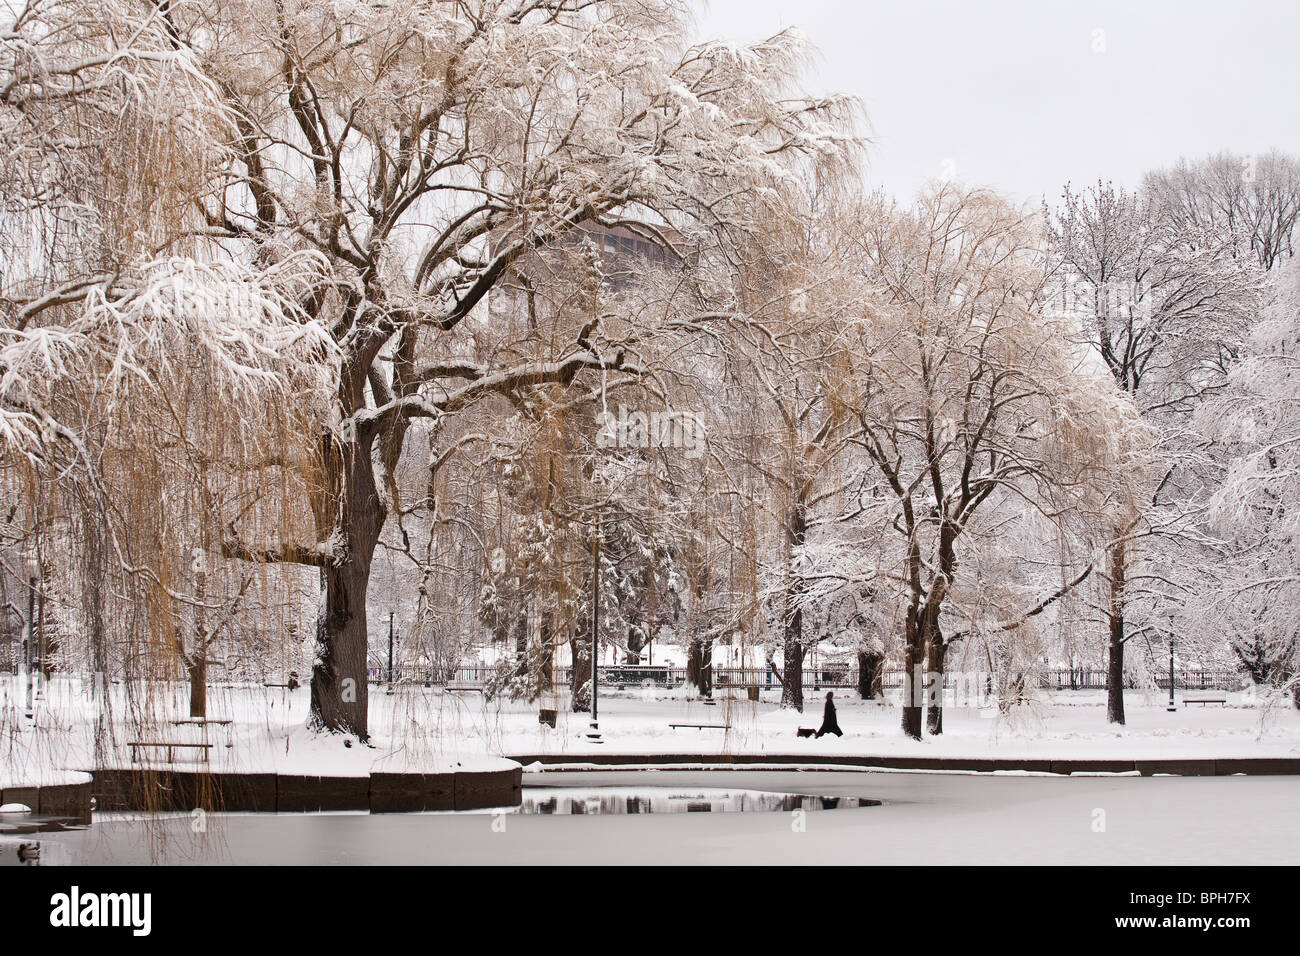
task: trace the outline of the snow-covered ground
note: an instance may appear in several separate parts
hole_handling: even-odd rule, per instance
[[[525,786],[587,788],[600,786],[725,787],[867,797],[883,801],[883,806],[806,812],[801,819],[788,812],[528,816],[509,814],[209,814],[206,829],[196,834],[188,813],[148,821],[124,815],[101,815],[88,831],[42,835],[42,863],[433,864],[688,864],[692,863],[803,864],[1300,864],[1300,806],[1293,777],[1019,777],[905,773],[756,771],[551,773],[525,774]]]
[[[837,715],[844,737],[799,738],[798,728],[820,726],[824,694],[810,695],[803,714],[779,708],[775,695],[757,704],[742,699],[719,698],[713,706],[698,700],[668,699],[648,693],[607,698],[600,702],[601,745],[586,740],[590,715],[561,713],[556,730],[538,728],[532,713],[503,713],[495,718],[501,737],[511,742],[510,753],[592,753],[602,751],[721,754],[735,753],[962,756],[1099,757],[1121,758],[1170,757],[1300,756],[1300,713],[1286,706],[1262,707],[1227,693],[1228,705],[1180,705],[1175,713],[1166,712],[1167,700],[1133,693],[1128,701],[1127,724],[1121,728],[1106,723],[1104,692],[1044,692],[1041,699],[1002,718],[976,708],[947,708],[942,736],[915,741],[900,734],[897,700],[866,702],[849,693],[836,692]],[[672,722],[728,724],[730,729],[672,729]]]
[[[863,702],[850,692],[835,692],[842,737],[798,738],[797,729],[819,726],[824,694],[811,694],[804,714],[780,709],[772,691],[760,703],[720,695],[713,706],[675,691],[630,690],[603,696],[599,702],[599,744],[588,739],[590,714],[568,712],[566,697],[535,703],[484,699],[477,693],[453,693],[426,687],[371,688],[372,747],[307,731],[309,689],[213,686],[209,691],[209,717],[232,723],[205,727],[170,723],[187,716],[187,687],[157,684],[145,698],[127,699],[125,688],[114,684],[111,730],[95,753],[96,711],[87,689],[72,681],[53,681],[33,723],[22,716],[19,689],[10,677],[0,687],[0,775],[14,784],[57,770],[131,765],[130,740],[210,741],[212,769],[314,774],[363,775],[373,770],[434,770],[501,767],[500,755],[567,754],[576,757],[603,752],[647,753],[980,756],[1117,759],[1300,756],[1300,714],[1283,701],[1267,708],[1241,694],[1227,693],[1228,705],[1183,706],[1169,714],[1164,696],[1131,692],[1127,699],[1128,725],[1121,728],[1106,724],[1103,691],[1043,692],[1042,698],[1003,717],[976,709],[947,708],[944,735],[913,742],[899,733],[897,702]],[[538,706],[555,706],[559,713],[555,730],[538,724]],[[673,722],[720,724],[726,729],[670,728]],[[194,758],[178,754],[177,763],[195,766]]]

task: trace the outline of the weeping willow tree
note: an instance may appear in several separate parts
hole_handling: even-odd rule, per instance
[[[806,57],[796,36],[784,34],[748,48],[687,44],[688,9],[676,0],[492,0],[339,4],[300,0],[90,4],[81,0],[31,0],[6,31],[1,95],[8,148],[20,159],[5,189],[48,211],[53,189],[81,235],[72,263],[63,231],[34,284],[4,277],[5,316],[20,336],[38,314],[47,328],[72,313],[97,316],[134,361],[108,364],[118,375],[142,364],[151,328],[184,320],[129,304],[158,275],[184,290],[224,280],[261,293],[234,311],[212,309],[189,329],[233,387],[259,381],[243,370],[291,351],[273,337],[290,332],[329,384],[314,413],[320,477],[304,493],[316,522],[311,532],[265,544],[256,526],[222,515],[221,552],[226,558],[298,565],[319,572],[324,596],[312,680],[312,719],[320,727],[367,737],[367,593],[376,547],[396,508],[393,477],[411,438],[492,396],[525,403],[537,387],[570,385],[624,367],[611,317],[593,315],[562,342],[537,338],[521,351],[480,348],[486,301],[518,259],[571,233],[583,222],[623,223],[670,249],[675,238],[655,223],[694,220],[739,239],[760,229],[750,201],[754,191],[784,192],[790,158],[811,155],[844,162],[854,150],[845,99],[804,97],[791,85]],[[51,421],[37,394],[9,388],[9,432]],[[18,245],[24,263],[41,245],[24,230]],[[187,258],[181,282],[159,256]]]
[[[221,557],[228,522],[239,519],[262,549],[315,523],[304,502],[318,500],[319,449],[301,418],[332,379],[334,343],[304,309],[325,271],[322,256],[303,251],[274,258],[229,256],[206,240],[196,199],[220,189],[219,171],[235,118],[192,57],[177,49],[156,9],[124,4],[31,3],[17,10],[0,43],[0,353],[0,473],[14,505],[9,522],[19,549],[38,561],[40,594],[68,624],[61,660],[66,669],[95,674],[98,689],[111,677],[123,677],[133,720],[158,713],[155,677],[189,677],[193,711],[204,712],[208,656],[219,641],[236,642],[256,629],[230,626],[240,607],[283,605],[283,592]],[[110,729],[109,700],[101,699],[99,744]]]
[[[515,265],[509,296],[499,303],[504,328],[517,324],[516,339],[572,337],[597,316],[608,334],[633,356],[619,372],[586,381],[535,388],[526,400],[496,405],[511,417],[488,429],[493,433],[490,521],[483,530],[487,576],[479,612],[499,643],[513,649],[513,664],[502,667],[502,677],[532,699],[552,689],[555,652],[567,644],[570,668],[570,703],[574,710],[590,710],[593,661],[602,648],[612,648],[626,660],[637,660],[671,604],[679,509],[671,492],[685,453],[644,424],[682,394],[675,377],[689,375],[691,344],[701,335],[689,320],[689,299],[683,305],[684,263],[664,255],[633,260],[604,249],[604,234],[585,232],[576,241],[542,250]],[[642,425],[630,435],[623,428],[625,412]]]
[[[864,296],[862,275],[841,268],[844,233],[835,213],[846,183],[832,171],[813,166],[806,169],[798,197],[768,210],[769,228],[764,237],[731,257],[728,286],[737,316],[736,344],[731,361],[742,402],[750,407],[738,417],[733,458],[745,461],[748,474],[734,476],[727,484],[748,499],[767,525],[763,531],[762,586],[774,626],[767,666],[782,687],[782,706],[802,711],[804,658],[820,637],[809,624],[817,610],[809,574],[820,526],[833,519],[840,494],[855,482],[841,467],[852,430],[851,402],[843,391],[858,357],[852,335]]]

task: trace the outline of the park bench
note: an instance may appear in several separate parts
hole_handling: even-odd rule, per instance
[[[706,723],[670,722],[670,729],[677,729],[685,727],[701,729],[730,729],[729,724]]]
[[[484,694],[484,687],[477,685],[446,684],[444,689],[450,693],[462,693],[466,692]]]
[[[209,743],[199,743],[168,741],[135,741],[128,744],[131,749],[133,761],[139,762],[139,749],[165,749],[168,763],[173,762],[175,748],[197,749],[201,751],[202,760],[207,762],[209,758],[209,752],[213,745]]]
[[[1200,698],[1183,698],[1183,704],[1207,704],[1214,703],[1222,705],[1226,705],[1226,698],[1220,697],[1202,697]]]
[[[195,718],[186,718],[174,719],[169,722],[176,726],[191,725],[203,726],[211,724],[226,726],[232,724],[233,719]]]

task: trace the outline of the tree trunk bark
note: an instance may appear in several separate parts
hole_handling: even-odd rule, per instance
[[[355,734],[362,741],[368,740],[368,684],[367,677],[368,633],[366,604],[371,564],[384,519],[384,508],[376,487],[369,440],[359,439],[335,445],[326,437],[327,476],[332,497],[338,505],[333,546],[323,568],[324,606],[317,627],[317,658],[313,668],[311,695],[311,725],[335,732]]]
[[[522,609],[515,620],[514,629],[516,666],[514,674],[518,677],[525,677],[529,672],[530,665],[528,640],[529,636],[527,611]]]
[[[189,717],[194,718],[206,719],[206,680],[207,658],[205,649],[195,660],[187,665],[190,688],[190,696]]]
[[[805,650],[801,641],[797,639],[791,641],[787,627],[787,636],[784,649],[782,697],[781,708],[792,708],[801,713],[804,705],[803,684],[803,665]]]
[[[646,628],[645,632],[635,626],[629,627],[626,646],[627,650],[626,663],[630,665],[637,665],[641,663],[641,652],[646,645],[647,641],[646,635],[650,626],[647,614]]]
[[[537,673],[537,696],[550,691],[553,680],[553,662],[554,652],[553,641],[554,631],[552,618],[548,613],[541,618],[539,639],[540,643]]]
[[[918,670],[923,654],[923,646],[915,607],[908,607],[904,641],[901,729],[905,735],[918,740],[922,738],[922,721],[921,688],[918,683]]]
[[[702,696],[711,697],[713,689],[712,656],[713,645],[712,640],[704,638],[694,638],[689,642],[687,666],[687,681],[695,687]]]
[[[920,703],[921,688],[917,682],[917,670],[921,657],[918,648],[909,643],[904,647],[903,664],[904,670],[902,691],[903,695],[901,728],[904,734],[914,739],[920,740],[922,736],[922,707]]]
[[[931,735],[940,735],[942,731],[942,718],[946,648],[940,622],[942,606],[949,584],[953,580],[957,563],[955,544],[959,531],[955,523],[945,518],[940,527],[939,538],[939,573],[932,581],[922,614],[919,641],[924,643],[927,656],[926,682],[931,686],[928,696],[927,729]]]
[[[858,651],[857,655],[858,671],[858,689],[861,699],[866,700],[874,699],[880,692],[881,687],[883,655],[873,652]]]
[[[1124,700],[1123,694],[1125,621],[1124,616],[1124,591],[1126,568],[1126,548],[1124,542],[1119,542],[1111,549],[1111,574],[1109,620],[1107,697],[1107,718],[1110,723],[1125,725]]]
[[[1237,644],[1233,644],[1234,653],[1242,665],[1248,672],[1253,683],[1258,686],[1264,686],[1269,681],[1269,665],[1260,633],[1255,633],[1253,640],[1253,647],[1248,651]]]
[[[943,731],[943,685],[945,670],[946,648],[943,641],[943,636],[936,620],[931,625],[927,646],[927,680],[933,679],[933,698],[927,699],[926,729],[930,735],[940,735]]]
[[[802,500],[796,500],[789,510],[786,520],[788,582],[785,596],[784,667],[781,708],[793,708],[799,712],[803,711],[803,662],[806,651],[803,641],[802,628],[803,619],[802,598],[806,586],[794,562],[795,549],[802,546],[806,539],[807,522],[806,505]]]
[[[574,629],[571,646],[571,711],[585,713],[590,711],[591,697],[591,654],[590,627],[589,623],[585,626],[580,626]]]

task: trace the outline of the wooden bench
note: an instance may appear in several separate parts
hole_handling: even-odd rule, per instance
[[[477,685],[449,685],[444,686],[445,690],[450,693],[458,693],[467,692],[484,694],[484,687]]]
[[[701,723],[669,722],[670,729],[677,729],[687,727],[701,729],[730,729],[729,724]]]
[[[139,749],[143,748],[160,749],[166,749],[168,763],[173,762],[175,748],[199,749],[202,753],[202,758],[206,763],[209,759],[209,752],[213,745],[208,743],[171,742],[162,741],[135,741],[128,744],[132,752],[132,761],[139,762]]]
[[[1183,698],[1183,704],[1207,704],[1214,703],[1222,705],[1226,705],[1226,698],[1216,697],[1206,697],[1204,698]]]
[[[225,726],[233,723],[232,719],[192,718],[184,718],[180,719],[174,719],[169,722],[176,726],[191,725],[204,726],[210,724],[220,725]]]

